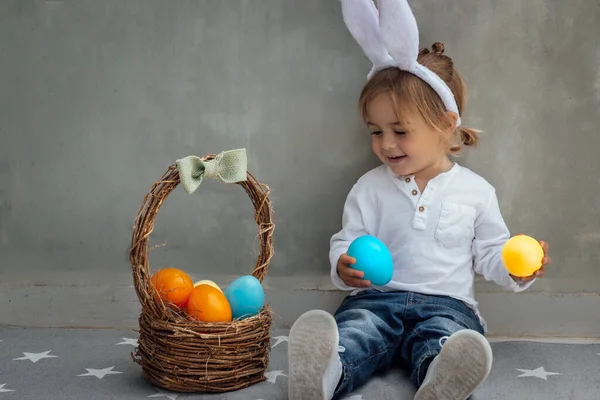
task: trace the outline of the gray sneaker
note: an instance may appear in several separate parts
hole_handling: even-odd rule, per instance
[[[493,358],[491,347],[484,336],[473,330],[461,330],[450,336],[445,342],[439,355],[432,360],[423,383],[415,395],[414,400],[466,400],[475,390],[486,379],[490,372]]]
[[[313,310],[307,312],[299,317],[292,326],[288,340],[288,359],[289,367],[288,400],[331,400],[342,376],[342,366],[338,351],[339,335],[336,321],[331,314],[320,310]]]

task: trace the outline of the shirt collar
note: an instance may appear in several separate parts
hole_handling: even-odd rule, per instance
[[[438,175],[430,180],[430,182],[435,181],[442,180],[450,177],[454,175],[462,168],[457,162],[453,162],[451,169]],[[415,175],[406,175],[408,176],[394,174],[390,167],[386,166],[387,172],[392,178],[402,180],[408,177],[409,178],[413,179]]]

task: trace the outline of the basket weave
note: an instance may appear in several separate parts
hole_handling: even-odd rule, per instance
[[[145,377],[152,383],[169,390],[179,392],[227,392],[241,389],[265,380],[265,371],[268,365],[270,345],[271,310],[267,304],[259,314],[249,318],[223,323],[206,323],[190,319],[181,311],[172,310],[161,301],[155,301],[156,289],[150,284],[151,274],[149,268],[149,237],[153,230],[155,219],[162,204],[169,195],[180,183],[179,171],[174,163],[153,186],[145,197],[134,224],[130,254],[135,289],[142,308],[139,320],[139,339],[134,361],[141,365]],[[258,182],[251,174],[247,172],[247,181],[237,182],[246,192],[252,201],[255,209],[255,220],[259,228],[260,251],[252,275],[262,282],[268,271],[269,264],[273,254],[272,238],[274,227],[268,186]],[[203,161],[214,159],[215,154],[203,157]]]

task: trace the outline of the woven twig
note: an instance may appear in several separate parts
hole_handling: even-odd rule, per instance
[[[171,165],[145,196],[134,223],[130,254],[135,289],[142,308],[139,320],[139,343],[134,360],[141,365],[146,379],[159,386],[176,392],[226,392],[240,389],[265,380],[265,371],[269,362],[271,311],[267,304],[257,316],[225,323],[206,323],[190,319],[181,311],[169,307],[155,297],[156,291],[150,283],[151,275],[149,267],[149,237],[153,231],[156,217],[164,201],[181,182],[176,165]],[[267,273],[273,253],[272,237],[274,226],[268,186],[258,182],[251,174],[247,172],[247,181],[239,182],[250,198],[254,206],[260,246],[259,254],[252,275],[262,282]],[[205,160],[213,159],[215,155],[208,155]]]

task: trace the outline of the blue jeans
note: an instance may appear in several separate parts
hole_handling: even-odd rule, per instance
[[[374,373],[385,370],[393,366],[405,364],[411,371],[411,379],[417,388],[421,385],[430,362],[441,350],[440,339],[463,329],[471,329],[483,334],[483,327],[473,310],[461,301],[448,297],[427,295],[409,292],[381,292],[375,289],[368,289],[345,299],[334,315],[339,329],[341,351],[340,356],[343,367],[343,376],[333,398],[351,392],[365,383]]]

